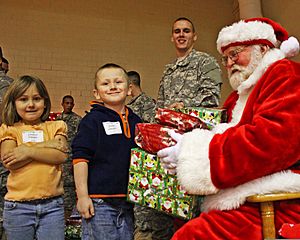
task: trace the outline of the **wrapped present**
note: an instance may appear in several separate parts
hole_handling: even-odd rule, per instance
[[[186,132],[193,130],[191,129],[199,128],[203,128],[207,129],[207,127],[205,123],[197,116],[192,116],[192,115],[177,111],[169,109],[166,109],[158,108],[156,112],[155,119],[157,123],[175,128],[176,128],[181,131]]]
[[[137,125],[136,123],[135,136],[135,141],[138,146],[146,151],[150,153],[155,154],[160,150],[173,145],[177,142],[171,138],[168,133],[168,129],[169,130],[173,128],[167,126],[163,126],[159,124],[143,123],[138,123]],[[174,129],[175,131],[180,133],[181,132],[176,129]]]
[[[208,128],[208,129],[212,129],[216,124],[227,122],[227,116],[226,109],[216,108],[195,107],[187,107],[185,108],[179,109],[175,109],[173,110],[177,111],[199,118],[204,122],[205,122]]]
[[[160,164],[160,162],[156,155],[148,153],[140,148],[135,148],[131,150],[131,160],[129,172],[129,182],[128,187],[127,200],[134,203],[156,209],[157,210],[162,211],[173,216],[187,220],[192,218],[198,215],[200,211],[200,205],[203,199],[202,196],[189,195],[179,184],[176,175],[169,174]]]

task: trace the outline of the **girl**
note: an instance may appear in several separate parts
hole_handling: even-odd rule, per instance
[[[5,197],[3,217],[5,231],[8,239],[18,240],[49,239],[64,239],[64,214],[62,194],[63,194],[63,187],[61,179],[61,165],[66,158],[67,145],[66,138],[66,124],[62,121],[46,121],[49,116],[51,105],[50,98],[45,86],[41,80],[37,78],[29,76],[23,76],[11,84],[4,98],[2,115],[3,121],[1,128],[0,140],[1,144],[1,159],[5,167],[10,171],[7,182],[7,193]]]

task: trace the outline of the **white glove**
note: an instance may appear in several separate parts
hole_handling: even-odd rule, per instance
[[[179,151],[181,143],[182,137],[183,137],[182,134],[177,133],[173,130],[169,130],[168,133],[171,137],[173,139],[176,141],[176,144],[173,146],[165,148],[157,152],[157,156],[159,157],[163,167],[171,174],[175,174],[176,172],[177,163],[178,159]]]

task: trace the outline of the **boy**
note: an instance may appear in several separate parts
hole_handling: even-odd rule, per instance
[[[126,71],[121,67],[115,64],[109,63],[99,68],[95,76],[95,81],[93,93],[96,99],[101,99],[101,103],[95,101],[91,103],[92,108],[90,112],[83,118],[79,126],[78,133],[72,144],[74,171],[75,182],[78,200],[77,205],[78,210],[82,217],[82,224],[83,234],[82,239],[126,239],[131,240],[133,236],[133,205],[126,201],[126,196],[129,172],[130,154],[130,149],[136,146],[134,142],[134,135],[135,125],[142,120],[124,105],[129,89],[128,77]]]

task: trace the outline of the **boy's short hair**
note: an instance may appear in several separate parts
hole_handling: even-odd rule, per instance
[[[119,65],[112,63],[109,63],[105,64],[99,68],[98,69],[95,74],[94,88],[97,89],[98,73],[100,72],[104,69],[115,68],[120,69],[124,72],[124,76],[128,83],[129,85],[129,79],[127,73],[127,72],[124,68]]]

